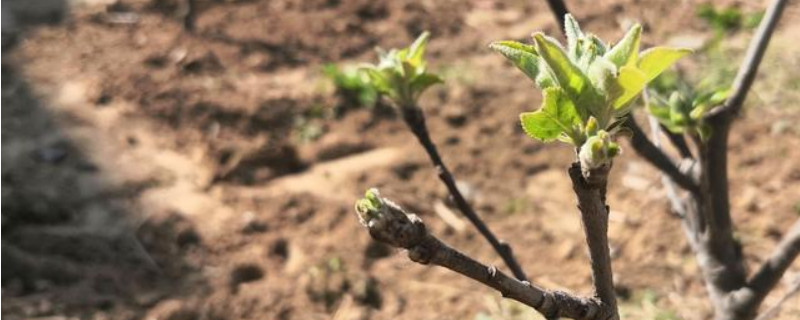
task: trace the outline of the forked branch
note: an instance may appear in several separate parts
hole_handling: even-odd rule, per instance
[[[366,198],[356,206],[356,210],[363,225],[368,228],[370,235],[375,239],[395,247],[407,249],[410,260],[421,264],[441,266],[477,281],[500,292],[503,296],[520,302],[537,310],[549,319],[564,317],[576,319],[612,319],[611,309],[595,299],[578,297],[565,292],[547,290],[532,284],[512,278],[493,267],[485,265],[448,246],[429,232],[421,219],[417,215],[407,213],[397,205],[387,199],[379,197],[376,190],[370,190]]]

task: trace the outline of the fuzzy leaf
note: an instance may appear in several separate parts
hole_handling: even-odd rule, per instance
[[[520,116],[521,123],[524,130],[528,135],[544,142],[549,142],[557,138],[563,133],[567,135],[572,135],[573,125],[581,123],[581,121],[573,102],[560,88],[549,88],[544,91],[542,106],[538,111],[523,113]]]
[[[418,37],[411,45],[408,49],[408,54],[407,58],[414,66],[419,67],[421,66],[424,67],[424,61],[423,57],[425,53],[426,49],[427,43],[430,37],[430,32],[426,31],[421,34]]]
[[[539,33],[533,35],[536,45],[537,51],[552,72],[555,79],[568,96],[577,101],[590,103],[594,101],[587,101],[590,94],[587,89],[589,82],[586,76],[568,57],[560,45],[554,40]]]
[[[572,58],[577,58],[577,53],[578,41],[584,37],[584,35],[580,28],[578,23],[570,13],[565,15],[564,25],[567,41],[567,51]]]
[[[489,47],[495,51],[500,53],[513,63],[518,68],[526,74],[530,79],[536,79],[539,74],[539,57],[534,46],[529,45],[513,41],[498,41],[490,44]]]
[[[606,59],[602,57],[599,57],[592,62],[588,69],[587,74],[594,87],[600,92],[604,94],[611,94],[614,89],[612,86],[614,81],[614,77],[617,72],[617,67]]]
[[[692,52],[692,50],[688,49],[663,47],[656,47],[643,51],[636,65],[645,73],[647,83],[650,82],[679,59]]]
[[[619,67],[627,65],[633,65],[636,63],[637,59],[640,42],[642,27],[638,23],[632,27],[618,43],[606,53],[604,57],[608,59],[617,66]]]
[[[643,90],[646,84],[646,75],[640,70],[634,67],[628,66],[623,66],[620,70],[619,75],[617,79],[617,83],[620,89],[619,95],[613,100],[613,107],[615,110],[623,107],[629,103],[633,99]]]

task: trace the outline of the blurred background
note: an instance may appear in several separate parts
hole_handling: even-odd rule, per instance
[[[4,0],[2,8],[2,317],[9,319],[529,319],[535,314],[490,290],[446,270],[413,264],[403,253],[374,242],[358,223],[351,206],[367,187],[379,187],[384,195],[420,214],[435,234],[464,252],[502,268],[502,261],[450,203],[423,151],[391,109],[354,71],[359,62],[376,62],[375,47],[404,47],[425,29],[432,33],[428,57],[430,69],[444,76],[445,84],[433,87],[421,98],[433,138],[468,198],[497,235],[510,243],[533,281],[546,287],[590,294],[591,277],[575,203],[565,169],[574,155],[566,145],[544,145],[525,137],[518,123],[518,113],[539,107],[540,93],[524,75],[486,47],[491,40],[523,40],[538,29],[560,38],[560,31],[545,1],[439,0]],[[733,128],[730,164],[734,219],[750,265],[761,262],[800,212],[800,23],[800,5],[793,1],[785,12],[748,99],[743,119]],[[699,273],[676,217],[671,216],[658,173],[626,146],[612,173],[610,241],[623,315],[631,319],[708,319],[711,313]],[[615,42],[634,21],[644,24],[643,47],[660,44],[693,47],[698,53],[681,62],[675,75],[712,87],[728,87],[767,1],[566,0],[583,29]],[[800,318],[800,299],[786,303],[778,319]],[[785,290],[781,285],[764,303],[771,306]],[[797,263],[784,278],[795,279],[800,271]]]

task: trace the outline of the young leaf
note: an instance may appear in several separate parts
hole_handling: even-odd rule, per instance
[[[628,66],[623,66],[620,70],[617,80],[617,84],[621,90],[618,96],[613,100],[613,109],[619,109],[625,106],[643,90],[646,84],[646,75],[640,70],[634,67]]]
[[[539,73],[539,57],[534,46],[529,45],[513,41],[498,41],[490,44],[489,47],[495,51],[500,53],[513,63],[518,68],[526,74],[530,79],[536,79]]]
[[[581,121],[574,104],[566,94],[559,88],[549,88],[544,91],[542,106],[539,111],[522,113],[520,116],[521,123],[524,130],[528,135],[544,142],[549,142],[559,137],[563,133],[572,137],[573,126],[580,123]]]
[[[416,93],[418,95],[425,91],[429,87],[435,84],[443,83],[442,79],[435,75],[426,73],[418,76],[413,79],[410,85],[411,87],[411,91]]]
[[[565,15],[564,25],[567,41],[567,51],[573,59],[577,59],[577,53],[578,41],[584,37],[582,32],[578,23],[570,13]]]
[[[634,25],[618,43],[603,56],[619,67],[627,65],[633,65],[636,63],[637,59],[640,42],[642,27],[638,24]]]
[[[638,60],[637,64],[640,70],[644,72],[647,82],[651,81],[679,59],[693,51],[689,49],[662,47],[655,47],[644,51]]]
[[[388,80],[383,73],[373,68],[367,67],[362,69],[367,75],[371,84],[375,89],[377,91],[383,94],[387,94],[391,95],[393,90],[390,85]]]
[[[407,59],[415,66],[423,66],[424,61],[423,58],[430,35],[429,31],[425,31],[414,41],[408,49],[408,54]]]
[[[586,76],[568,57],[560,45],[552,39],[539,33],[533,35],[535,41],[537,51],[546,63],[552,72],[555,79],[569,96],[575,100],[584,101],[582,95],[586,95],[586,86],[590,83]]]

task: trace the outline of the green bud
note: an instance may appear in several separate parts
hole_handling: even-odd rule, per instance
[[[357,200],[355,204],[355,210],[358,215],[360,220],[362,224],[367,225],[369,222],[371,220],[379,215],[382,205],[382,201],[378,189],[374,188],[371,188],[366,191],[364,198]]]
[[[598,125],[597,120],[594,116],[590,116],[589,120],[587,121],[586,128],[586,135],[588,136],[592,136],[596,134],[598,129]]]
[[[601,129],[597,134],[588,138],[579,151],[579,158],[583,167],[586,169],[594,169],[609,164],[614,157],[619,154],[621,150],[618,144],[612,141],[609,133]]]

